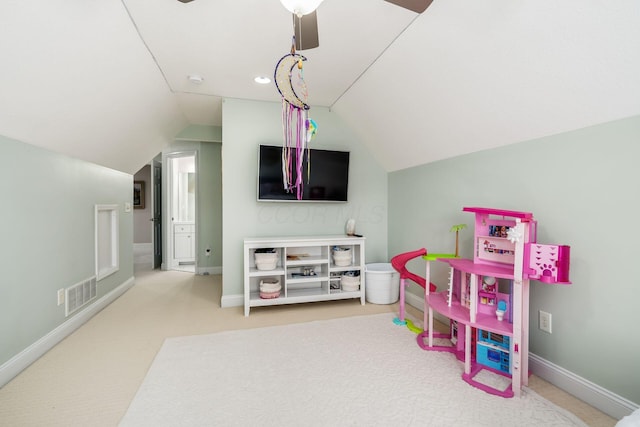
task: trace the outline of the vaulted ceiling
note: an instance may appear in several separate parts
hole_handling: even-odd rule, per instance
[[[640,114],[640,3],[635,0],[569,0],[550,2],[535,0],[436,0],[421,16],[382,0],[325,0],[317,11],[320,47],[300,52],[307,58],[304,69],[309,105],[329,107],[346,121],[389,171]],[[227,98],[280,101],[276,86],[255,84],[253,78],[260,75],[272,76],[277,61],[291,49],[292,17],[277,0],[196,0],[186,4],[173,0],[5,0],[0,3],[0,134],[133,174],[172,140],[187,125],[222,125],[221,100]],[[201,85],[188,80],[188,75],[202,76]]]

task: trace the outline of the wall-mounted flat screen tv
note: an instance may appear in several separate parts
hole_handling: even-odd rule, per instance
[[[349,152],[316,149],[304,150],[304,155],[309,156],[303,167],[303,193],[301,201],[334,202],[346,202],[348,191],[349,161]],[[283,182],[282,153],[282,146],[260,145],[259,152],[258,195],[258,201],[298,201],[295,191],[286,191]],[[295,157],[291,161],[296,162]],[[296,175],[294,170],[294,181]]]

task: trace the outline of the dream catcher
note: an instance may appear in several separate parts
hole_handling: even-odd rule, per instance
[[[283,184],[286,191],[295,193],[298,200],[302,199],[304,179],[305,174],[308,183],[310,170],[309,143],[317,131],[317,124],[309,118],[308,112],[310,108],[307,102],[307,89],[303,73],[303,64],[306,58],[295,51],[295,36],[294,36],[290,53],[281,58],[275,68],[274,78],[276,86],[282,98],[283,149],[282,154]]]

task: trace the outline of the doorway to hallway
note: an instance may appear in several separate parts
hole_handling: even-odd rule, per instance
[[[168,212],[166,236],[168,252],[165,257],[166,269],[184,271],[193,273],[197,272],[197,259],[196,255],[197,239],[197,181],[196,152],[171,153],[167,157],[167,208]]]

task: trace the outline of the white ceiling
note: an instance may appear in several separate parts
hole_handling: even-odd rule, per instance
[[[381,0],[325,0],[318,9],[320,48],[300,52],[308,58],[303,72],[309,89],[309,105],[330,107],[347,122],[389,171],[640,114],[640,1],[566,0],[557,3],[534,0],[436,0],[421,16]],[[256,75],[272,75],[277,61],[291,49],[292,17],[277,0],[196,0],[185,5],[175,0],[1,0],[0,7],[0,134],[133,174],[189,124],[221,125],[222,98],[280,101],[275,85],[259,85],[252,80]],[[198,86],[187,79],[190,74],[202,75],[204,82]]]

